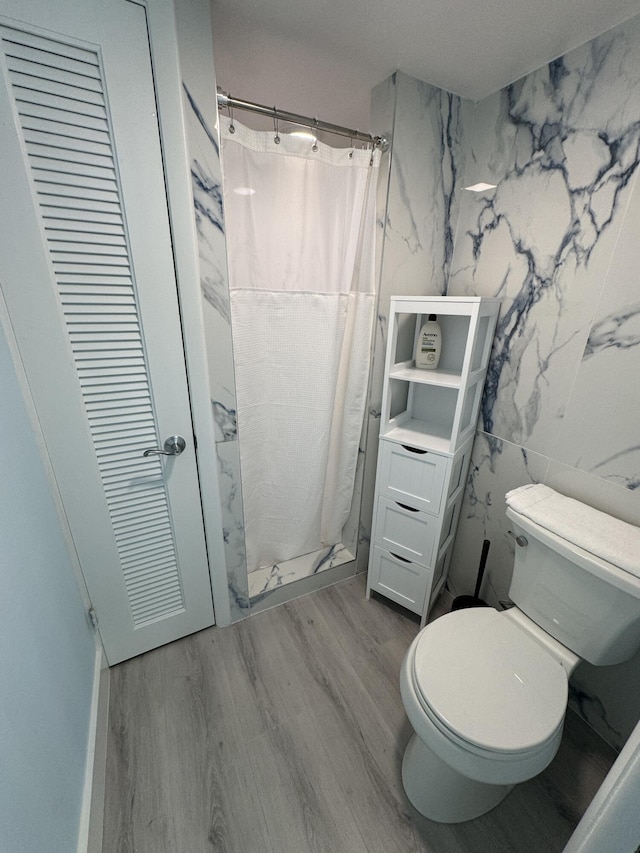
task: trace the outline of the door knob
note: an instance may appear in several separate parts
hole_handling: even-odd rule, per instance
[[[167,438],[162,449],[156,448],[148,449],[143,452],[143,456],[147,457],[155,454],[159,455],[176,456],[181,454],[187,445],[183,437],[178,435],[174,435]]]

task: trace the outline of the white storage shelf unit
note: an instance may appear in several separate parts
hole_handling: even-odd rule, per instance
[[[462,500],[478,414],[500,301],[476,297],[392,297],[383,395],[375,503],[367,594],[374,590],[420,614],[424,625],[430,607],[444,584]],[[442,352],[437,370],[416,369],[413,356],[420,329],[430,314],[436,314],[442,331]]]

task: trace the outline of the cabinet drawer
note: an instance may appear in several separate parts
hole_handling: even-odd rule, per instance
[[[438,518],[381,495],[377,498],[375,524],[375,538],[374,543],[391,552],[424,566],[431,566],[436,538],[438,531]]]
[[[392,499],[436,515],[440,512],[444,482],[450,460],[433,452],[415,449],[408,446],[382,440],[380,444],[380,463],[378,479],[379,492]]]
[[[426,598],[430,588],[431,570],[409,561],[401,560],[378,546],[374,546],[370,561],[369,570],[368,587],[378,592],[415,613],[422,613]]]

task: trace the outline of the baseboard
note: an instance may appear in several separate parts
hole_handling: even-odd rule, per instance
[[[102,647],[97,642],[94,675],[84,788],[78,838],[77,853],[101,853],[106,769],[110,675]]]

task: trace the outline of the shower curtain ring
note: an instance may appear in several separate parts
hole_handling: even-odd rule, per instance
[[[280,144],[280,140],[277,115],[276,113],[277,109],[274,105],[273,111],[274,109],[274,129],[275,133],[274,140],[275,144]]]
[[[231,95],[229,94],[227,103],[227,107],[230,119],[229,130],[230,133],[233,134],[235,133],[235,126],[233,120],[233,109],[230,103]]]
[[[350,140],[351,150],[348,155],[350,159],[352,159],[354,154],[354,142],[352,137],[350,137]]]
[[[312,151],[317,153],[318,149],[317,139],[318,129],[318,119],[314,117],[314,141],[312,147]]]

